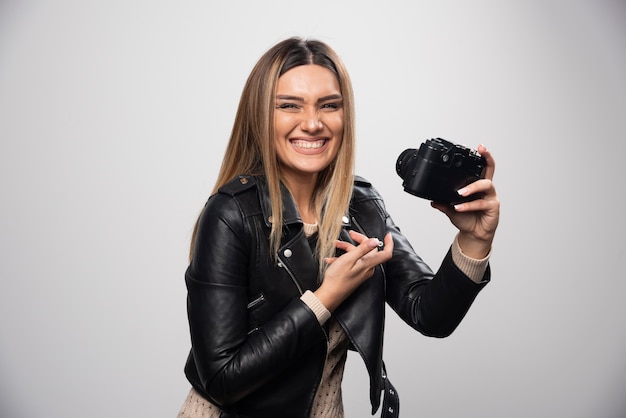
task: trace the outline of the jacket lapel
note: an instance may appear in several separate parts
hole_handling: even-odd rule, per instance
[[[294,201],[286,187],[281,182],[281,191],[283,203],[283,234],[280,247],[277,255],[281,265],[287,272],[302,294],[305,290],[314,290],[319,287],[318,272],[318,265],[313,255],[307,238],[303,230],[303,223]],[[272,227],[272,216],[271,205],[267,183],[264,177],[258,177],[257,181],[262,211],[267,226]]]

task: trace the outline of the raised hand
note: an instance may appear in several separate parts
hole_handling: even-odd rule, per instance
[[[458,191],[461,196],[469,196],[482,192],[481,198],[452,206],[443,204],[431,203],[433,207],[437,208],[448,216],[453,225],[459,229],[459,244],[464,254],[474,258],[483,258],[489,253],[499,221],[500,211],[500,203],[493,182],[493,178],[495,170],[495,161],[492,155],[484,145],[480,145],[477,150],[485,159],[487,163],[484,172],[484,179],[478,180]]]

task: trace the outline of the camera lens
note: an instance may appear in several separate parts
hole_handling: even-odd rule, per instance
[[[404,179],[411,166],[410,161],[417,157],[417,149],[410,148],[403,151],[398,158],[396,164],[396,171],[399,176]]]

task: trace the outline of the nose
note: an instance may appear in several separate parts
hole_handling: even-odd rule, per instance
[[[301,129],[306,132],[315,132],[323,129],[323,124],[321,120],[317,111],[311,110],[312,111],[306,112],[301,123]]]

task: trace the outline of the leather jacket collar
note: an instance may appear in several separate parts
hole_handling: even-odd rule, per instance
[[[287,225],[303,223],[292,196],[283,183],[281,183],[281,188],[283,203],[283,222]],[[271,203],[269,195],[269,187],[264,177],[256,177],[254,180],[257,186],[260,203],[266,225],[266,226],[271,227],[271,212],[272,214]],[[344,216],[342,219],[343,228],[349,228],[352,226],[350,217]]]

